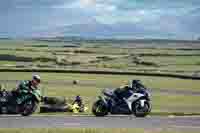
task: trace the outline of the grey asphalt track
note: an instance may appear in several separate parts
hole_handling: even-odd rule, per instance
[[[143,118],[136,118],[133,116],[111,116],[105,117],[83,116],[32,116],[28,117],[14,116],[0,116],[0,128],[70,128],[122,128],[140,128],[149,129],[164,128],[168,128],[185,130],[190,129],[200,131],[200,117],[155,117],[155,116]]]

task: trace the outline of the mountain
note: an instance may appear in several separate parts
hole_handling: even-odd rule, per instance
[[[105,38],[121,36],[123,37],[128,36],[134,37],[135,36],[138,34],[143,34],[145,31],[143,29],[133,25],[134,24],[129,23],[125,23],[111,24],[91,23],[89,24],[75,24],[68,26],[63,27],[61,33],[66,36],[70,36],[74,35],[84,37],[95,38],[93,37],[100,38]]]
[[[159,30],[155,30],[150,28],[144,28],[142,25],[130,23],[124,23],[108,24],[94,23],[90,23],[88,24],[75,24],[58,28],[57,31],[58,32],[62,35],[65,36],[78,36],[88,38],[130,38],[162,38],[162,37],[166,38],[170,36],[173,36],[173,33],[167,32],[161,33],[163,32],[159,32]]]

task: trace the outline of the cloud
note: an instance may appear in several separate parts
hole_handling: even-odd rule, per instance
[[[29,8],[35,9],[42,8],[51,8],[52,6],[61,5],[65,3],[69,3],[73,2],[70,0],[55,0],[57,1],[53,0],[7,0],[5,1],[1,1],[0,4],[0,9],[5,8],[5,9],[7,8],[9,10],[24,8],[28,9]]]
[[[111,0],[106,1],[106,2],[102,0],[77,0],[75,1],[70,4],[67,4],[69,3],[59,6],[57,6],[57,8],[70,9],[75,9],[80,12],[85,12],[91,15],[96,15],[108,12],[112,12],[116,10],[116,6],[115,5],[110,3]]]
[[[95,0],[80,0],[79,2],[81,6],[86,7],[91,7],[96,5],[97,3],[97,1]]]

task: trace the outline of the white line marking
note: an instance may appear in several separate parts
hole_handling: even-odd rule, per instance
[[[195,129],[200,129],[200,127],[196,126],[173,126],[171,127],[178,128],[182,128]]]

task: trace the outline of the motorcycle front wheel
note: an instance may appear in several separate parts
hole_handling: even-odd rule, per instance
[[[108,114],[108,110],[106,105],[105,104],[102,100],[99,100],[95,102],[92,107],[92,112],[95,116],[100,117],[106,116]]]
[[[151,103],[149,101],[145,101],[143,108],[142,106],[141,108],[140,101],[138,101],[134,104],[133,105],[132,109],[133,107],[133,114],[137,117],[145,117],[150,113],[151,109]]]

